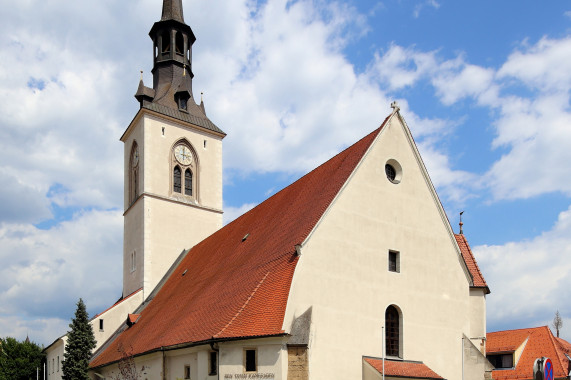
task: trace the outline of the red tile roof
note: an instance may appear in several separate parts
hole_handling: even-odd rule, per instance
[[[494,380],[533,379],[533,364],[536,358],[545,357],[550,358],[553,364],[554,372],[554,378],[566,378],[569,372],[569,361],[565,355],[570,353],[571,345],[567,342],[559,338],[554,337],[550,329],[546,325],[541,327],[515,330],[500,331],[487,334],[486,350],[488,355],[501,352],[512,351],[519,347],[527,338],[529,338],[517,363],[515,369],[500,369],[492,371],[492,376]]]
[[[473,255],[469,245],[464,235],[462,234],[455,234],[456,240],[468,269],[473,277],[473,287],[485,289],[486,294],[490,293],[489,289]]]
[[[385,376],[409,378],[428,379],[444,379],[427,366],[421,362],[402,361],[390,360],[385,360],[384,366],[385,368]],[[380,373],[383,374],[383,360],[379,358],[365,358],[364,360]]]
[[[201,242],[191,249],[141,314],[136,324],[123,332],[91,361],[91,367],[98,367],[121,359],[118,347],[131,347],[134,355],[150,352],[165,347],[203,342],[213,339],[278,335],[282,333],[283,320],[293,274],[298,258],[295,253],[295,246],[303,242],[329,206],[387,121],[388,116],[382,126],[359,141]]]

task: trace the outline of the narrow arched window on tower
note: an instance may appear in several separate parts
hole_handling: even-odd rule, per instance
[[[139,152],[137,143],[134,141],[132,146],[130,160],[129,188],[129,203],[131,204],[136,201],[139,195]]]
[[[163,54],[165,53],[169,53],[171,49],[171,41],[170,34],[167,30],[166,32],[163,32],[161,36],[161,50]]]
[[[176,34],[175,49],[177,50],[175,50],[177,54],[183,55],[184,49],[184,40],[183,36],[181,32],[177,32]]]
[[[386,310],[385,317],[386,335],[385,339],[386,343],[386,355],[389,356],[400,357],[400,329],[399,312],[395,307],[391,305]]]
[[[192,196],[192,173],[190,169],[187,169],[185,172],[185,195]]]
[[[176,166],[174,169],[173,182],[173,188],[174,192],[181,193],[181,171],[180,167]]]

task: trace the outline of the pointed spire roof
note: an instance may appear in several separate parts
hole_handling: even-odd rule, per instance
[[[175,20],[184,23],[183,9],[182,4],[182,0],[163,0],[163,7],[161,21],[171,20]]]

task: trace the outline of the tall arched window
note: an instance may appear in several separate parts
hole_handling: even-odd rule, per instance
[[[139,152],[137,143],[134,141],[132,146],[129,163],[129,203],[131,204],[136,201],[139,195]]]
[[[385,324],[386,330],[385,334],[386,350],[386,355],[389,356],[400,357],[400,337],[401,333],[400,326],[400,318],[398,310],[394,306],[390,305],[386,310],[385,317]]]
[[[185,195],[192,196],[193,189],[192,186],[192,173],[190,169],[187,169],[185,172]]]
[[[174,169],[173,180],[173,188],[174,192],[181,193],[181,171],[180,167],[176,166]]]

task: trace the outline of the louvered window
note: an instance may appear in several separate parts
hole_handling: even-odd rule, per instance
[[[174,170],[173,184],[173,188],[174,192],[181,193],[181,170],[177,165]]]
[[[389,356],[400,357],[400,345],[399,347],[400,337],[399,314],[397,310],[394,306],[389,306],[386,311],[385,317],[386,333],[386,355]]]
[[[185,172],[185,195],[192,196],[192,173],[190,169],[187,169]]]

